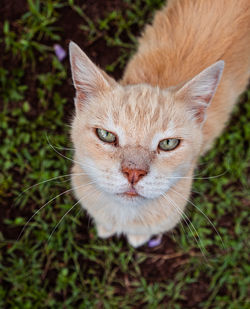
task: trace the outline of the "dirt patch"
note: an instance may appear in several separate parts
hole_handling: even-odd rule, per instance
[[[108,65],[115,61],[118,57],[120,53],[119,48],[107,46],[105,39],[101,36],[93,42],[89,41],[87,36],[87,32],[82,30],[79,25],[87,24],[85,20],[76,12],[67,8],[63,8],[61,11],[61,17],[58,21],[57,26],[64,30],[61,35],[62,39],[62,43],[63,47],[67,50],[70,41],[73,41],[81,47],[91,59],[94,62],[99,66],[104,69]],[[87,1],[78,1],[76,4],[81,7],[84,7],[85,14],[90,20],[97,21],[102,18],[106,16],[114,10],[121,10],[126,8],[126,4],[123,0],[109,1],[103,1],[99,0],[97,1],[89,0]],[[117,68],[112,74],[116,79],[120,78],[122,74],[122,69]],[[111,31],[111,37],[112,35],[112,29]],[[72,94],[72,89],[70,93]]]
[[[184,302],[183,303],[183,308],[198,308],[198,305],[204,300],[208,298],[210,294],[209,287],[209,279],[204,276],[199,278],[199,282],[194,283],[189,285],[188,289],[183,293]]]
[[[26,0],[17,0],[19,1],[11,0],[2,0],[1,3],[0,12],[1,20],[4,21],[6,20],[13,21],[11,20],[15,21],[15,20],[20,18],[27,10],[28,5]]]

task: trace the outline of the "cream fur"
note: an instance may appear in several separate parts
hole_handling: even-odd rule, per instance
[[[163,10],[157,13],[152,26],[147,26],[143,35],[139,42],[139,49],[127,66],[122,81],[117,83],[94,65],[76,44],[70,43],[70,52],[72,73],[76,91],[76,112],[72,127],[72,138],[75,149],[75,162],[72,171],[77,174],[83,172],[87,174],[72,176],[72,187],[86,186],[74,190],[78,200],[86,195],[81,204],[95,220],[99,236],[104,238],[114,234],[125,234],[132,245],[136,247],[146,242],[152,235],[165,232],[173,228],[180,220],[190,193],[193,172],[198,157],[206,151],[221,132],[239,95],[246,87],[250,73],[250,4],[248,0],[172,0]],[[140,196],[131,197],[123,194],[132,187],[122,172],[123,165],[146,171],[146,175],[133,186]],[[95,132],[96,128],[105,129],[117,135],[119,141],[117,146],[100,141]],[[166,152],[159,150],[158,145],[161,140],[168,138],[181,138],[180,145],[174,150]],[[96,183],[86,185],[92,180]]]

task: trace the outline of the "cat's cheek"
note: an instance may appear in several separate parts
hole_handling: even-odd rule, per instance
[[[145,198],[149,200],[157,199],[158,198],[167,192],[171,187],[170,185],[164,186],[160,186],[162,187],[156,186],[146,186],[141,189],[138,190],[138,193]]]
[[[162,195],[163,193],[167,191],[167,188],[162,188],[162,186],[158,186],[147,184],[138,184],[140,185],[136,186],[137,192],[143,197],[147,199],[155,199]]]
[[[175,149],[170,151],[160,151],[158,155],[158,167],[160,164],[162,168],[174,168],[181,164],[185,161],[185,162],[189,162],[192,158],[193,155],[196,151],[197,150],[185,144],[187,143],[182,142],[180,143],[182,144]]]
[[[161,177],[165,179],[165,180],[177,177],[181,177],[185,175],[189,170],[192,166],[195,159],[197,158],[196,151],[186,147],[185,152],[184,149],[183,149],[179,151],[173,152],[169,155],[164,153],[160,156],[158,158],[154,165],[155,170],[158,172],[158,177]]]
[[[81,166],[83,171],[87,173],[87,174],[95,184],[102,192],[115,195],[116,194],[125,192],[128,188],[128,184],[124,177],[121,175],[119,175],[118,168],[119,168],[119,164],[112,163],[114,165],[110,168],[105,167],[101,168],[101,167],[96,165],[95,161],[90,158],[87,158]]]

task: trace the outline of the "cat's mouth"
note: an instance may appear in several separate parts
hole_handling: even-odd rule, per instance
[[[135,188],[131,187],[129,190],[123,193],[125,195],[131,197],[139,196],[139,195]]]
[[[124,190],[127,190],[116,194],[116,198],[117,197],[119,202],[126,205],[134,205],[132,206],[138,205],[142,203],[144,203],[147,198],[142,195],[132,186],[131,187]]]

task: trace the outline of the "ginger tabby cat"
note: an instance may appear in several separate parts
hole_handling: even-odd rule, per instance
[[[99,236],[104,238],[116,234],[124,234],[132,246],[136,247],[145,243],[154,235],[161,234],[173,228],[180,221],[190,194],[194,170],[199,157],[210,148],[214,140],[222,131],[239,96],[246,88],[250,74],[250,0],[171,0],[161,11],[157,12],[152,25],[148,25],[139,41],[138,51],[129,62],[121,81],[117,82],[96,66],[75,43],[70,43],[70,57],[73,80],[76,91],[75,103],[76,111],[72,126],[72,138],[75,150],[72,183],[77,199],[95,221]]]

